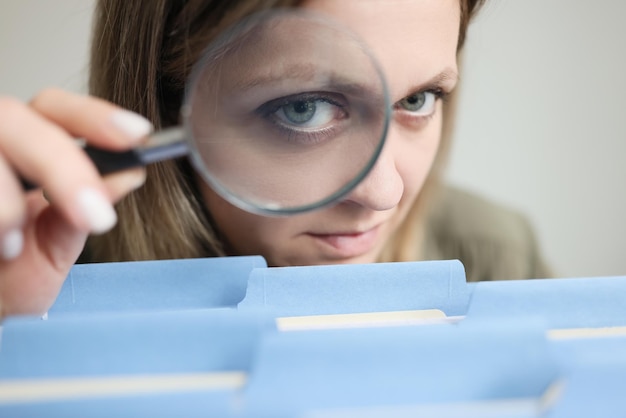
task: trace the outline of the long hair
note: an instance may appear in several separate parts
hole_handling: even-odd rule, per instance
[[[302,0],[100,0],[95,9],[89,85],[90,93],[143,115],[153,122],[157,129],[177,124],[186,81],[193,65],[207,44],[231,24],[255,12],[278,7],[297,7]],[[116,261],[189,258],[225,255],[218,228],[203,204],[189,163],[183,159],[149,165],[146,185],[118,202],[119,223],[113,230],[105,235],[89,238],[88,251],[90,261]],[[451,139],[451,117],[455,102],[454,97],[444,105],[444,124],[441,143],[433,168],[405,221],[388,245],[380,259],[386,261],[404,261],[418,258],[421,227],[429,201],[437,188]],[[484,0],[460,0],[461,14],[458,50],[462,47],[469,21]]]

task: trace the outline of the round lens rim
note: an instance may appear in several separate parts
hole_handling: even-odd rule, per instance
[[[391,106],[388,87],[382,68],[370,49],[360,38],[340,24],[327,16],[309,11],[291,9],[287,10],[274,10],[255,13],[243,19],[225,31],[213,41],[203,52],[200,59],[193,67],[185,89],[181,113],[182,123],[189,151],[188,157],[195,169],[206,183],[221,197],[231,204],[250,213],[267,216],[278,216],[302,214],[330,206],[349,194],[369,173],[376,163],[386,142],[391,116]],[[282,16],[302,18],[315,21],[326,25],[351,37],[359,44],[371,62],[380,82],[384,111],[379,141],[371,157],[354,178],[329,196],[308,204],[293,206],[279,207],[266,203],[259,203],[233,192],[211,173],[204,163],[193,137],[193,129],[190,121],[192,114],[191,102],[199,79],[206,64],[210,52],[227,45],[233,38],[233,34],[240,34],[247,29],[255,27],[261,20],[276,19]]]

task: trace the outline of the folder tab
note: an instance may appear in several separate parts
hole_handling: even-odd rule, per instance
[[[255,268],[265,269],[267,265],[261,256],[247,256],[245,257],[223,257],[196,259],[87,264],[75,265],[71,270],[63,285],[57,300],[48,313],[48,318],[53,319],[59,315],[92,312],[190,309],[224,307],[233,307],[242,300],[245,294],[249,273]]]
[[[245,298],[238,305],[238,310],[257,309],[264,309],[277,316],[289,317],[293,316],[381,312],[429,309],[438,309],[449,315],[465,315],[469,300],[469,293],[463,266],[459,261],[440,261],[366,264],[358,265],[335,265],[254,269],[251,273]]]
[[[472,299],[467,312],[467,318],[502,317],[514,318],[522,316],[534,316],[541,317],[550,329],[583,328],[614,327],[626,325],[626,304],[624,300],[626,293],[626,276],[624,277],[608,277],[561,279],[545,279],[518,281],[480,282],[473,286]]]

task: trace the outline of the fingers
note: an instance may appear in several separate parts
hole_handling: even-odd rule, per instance
[[[21,230],[23,214],[25,210],[25,201],[18,184],[16,180],[13,176],[6,160],[0,155],[0,203],[0,238],[0,257],[4,259],[12,259],[16,257],[20,254],[23,244],[23,235]]]
[[[104,178],[105,185],[112,201],[116,202],[126,195],[144,184],[146,177],[146,172],[145,168],[137,168],[128,170],[108,175]]]
[[[124,150],[137,145],[152,131],[152,125],[146,119],[132,112],[121,109],[108,102],[97,98],[70,93],[59,89],[52,88],[43,91],[30,101],[30,106],[51,122],[61,127],[72,136],[88,139],[89,143],[97,147],[103,147],[114,150]]]
[[[43,187],[51,198],[69,218],[72,223],[83,229],[98,233],[106,230],[114,224],[115,216],[104,187],[95,168],[82,153],[66,132],[60,127],[42,117],[20,103],[4,99],[0,104],[0,112],[10,123],[0,123],[0,151],[9,164],[29,180]]]
[[[122,150],[135,146],[151,131],[152,127],[148,121],[138,115],[118,108],[111,104],[101,100],[56,90],[47,90],[31,101],[30,106],[10,98],[0,98],[0,202],[0,258],[14,258],[20,249],[20,231],[25,221],[25,196],[16,173],[46,190],[46,195],[68,222],[79,230],[94,233],[102,233],[113,227],[117,219],[111,203],[142,183],[145,175],[142,170],[117,175],[106,181],[101,178],[93,164],[75,143],[73,137],[82,137],[90,144],[107,149]]]
[[[54,207],[49,204],[39,192],[27,195],[27,221],[23,227],[24,247],[19,257],[11,262],[0,263],[0,316],[23,314],[31,315],[35,314],[39,315],[49,308],[57,296],[60,288],[70,269],[83,249],[87,234],[78,230]]]

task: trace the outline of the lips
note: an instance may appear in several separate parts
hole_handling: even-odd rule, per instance
[[[307,234],[323,246],[327,251],[332,253],[334,256],[343,258],[354,257],[365,254],[375,246],[378,240],[380,227],[376,227],[360,232],[343,232],[323,234],[313,233]]]

